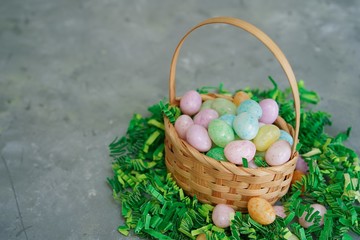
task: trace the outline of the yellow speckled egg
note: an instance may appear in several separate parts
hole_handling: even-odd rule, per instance
[[[276,217],[276,214],[274,209],[272,205],[266,200],[260,197],[252,197],[248,202],[248,211],[251,218],[257,222],[263,225],[268,225],[275,221]]]
[[[255,144],[257,151],[265,151],[275,142],[279,139],[280,135],[280,130],[277,126],[268,124],[267,124],[261,127],[260,127],[260,128],[256,136],[253,140],[254,145]]]

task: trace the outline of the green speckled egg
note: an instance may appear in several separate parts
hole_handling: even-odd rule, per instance
[[[225,121],[218,119],[214,119],[209,123],[208,128],[208,132],[211,139],[216,145],[220,147],[224,147],[230,142],[234,140],[235,136],[234,132],[231,126],[228,125]]]
[[[229,100],[222,98],[216,98],[213,102],[211,106],[211,108],[218,112],[219,115],[221,116],[226,114],[230,114],[235,115],[236,113],[236,105],[232,102]]]

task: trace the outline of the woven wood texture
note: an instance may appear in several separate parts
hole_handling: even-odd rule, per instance
[[[295,130],[280,117],[278,117],[275,123],[279,128],[285,130],[294,138],[291,160],[280,166],[254,169],[241,167],[229,162],[221,162],[206,156],[195,149],[184,140],[180,139],[174,127],[165,116],[164,118],[165,126],[165,160],[167,168],[177,183],[188,195],[197,197],[201,202],[215,205],[221,203],[230,205],[235,209],[243,212],[247,212],[247,202],[252,197],[259,196],[267,200],[272,204],[286,194],[289,188],[294,170],[296,165],[298,154],[295,150],[298,134],[300,122],[300,100],[296,80],[290,65],[285,56],[275,43],[264,33],[252,25],[239,19],[224,17],[217,17],[203,21],[188,31],[177,46],[171,63],[169,83],[169,97],[171,105],[179,106],[179,98],[176,98],[175,79],[176,65],[179,52],[184,41],[191,32],[204,25],[216,23],[223,23],[235,26],[244,29],[256,37],[269,48],[279,62],[287,77],[294,97],[296,122],[295,125]],[[203,101],[220,97],[232,100],[232,97],[216,94],[207,94],[202,96]]]

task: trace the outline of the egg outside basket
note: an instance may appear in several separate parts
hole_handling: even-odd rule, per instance
[[[176,98],[175,87],[175,81],[176,65],[180,49],[183,43],[189,34],[196,29],[205,25],[219,23],[232,25],[240,28],[250,33],[260,40],[274,55],[282,67],[289,81],[292,91],[295,105],[296,123],[295,130],[280,117],[278,117],[275,123],[278,127],[290,133],[294,140],[292,151],[291,159],[283,165],[273,167],[259,168],[254,169],[242,167],[229,162],[218,161],[205,155],[194,148],[185,141],[179,138],[174,126],[169,121],[166,117],[164,118],[165,126],[165,160],[167,168],[179,186],[190,196],[196,196],[199,201],[213,205],[222,203],[230,205],[235,209],[243,212],[247,212],[247,203],[250,198],[257,196],[264,198],[273,204],[279,199],[287,193],[296,164],[298,154],[295,149],[298,137],[300,118],[300,103],[298,90],[296,80],[291,67],[285,56],[276,44],[264,33],[254,26],[242,20],[228,17],[216,17],[205,20],[189,30],[181,40],[176,48],[173,56],[170,70],[169,89],[169,96],[170,104],[174,106],[179,106],[179,98]],[[202,96],[203,101],[220,97],[232,100],[232,97],[216,94],[207,94]]]

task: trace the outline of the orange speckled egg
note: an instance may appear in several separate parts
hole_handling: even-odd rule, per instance
[[[263,225],[268,225],[275,221],[276,215],[275,211],[272,205],[266,200],[262,198],[258,197],[252,197],[248,202],[248,211],[251,218],[257,222]]]
[[[246,93],[242,91],[237,92],[234,96],[233,101],[233,103],[237,106],[239,106],[241,102],[245,101],[246,100],[250,99],[249,95]]]

